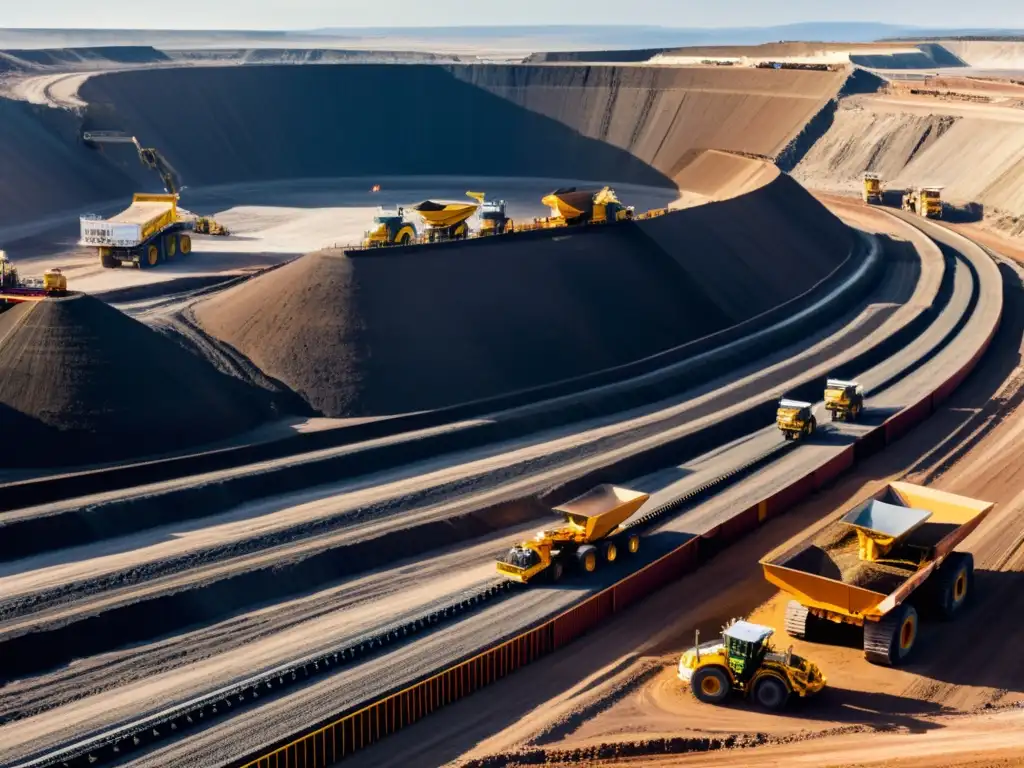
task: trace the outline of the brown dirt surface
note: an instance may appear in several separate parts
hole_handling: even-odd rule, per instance
[[[741,155],[715,150],[693,151],[690,161],[680,161],[685,163],[674,179],[680,190],[697,193],[713,200],[723,200],[755,190],[774,180],[780,173],[774,164]]]
[[[1024,571],[1024,495],[1019,487],[1023,457],[1015,448],[1024,433],[1024,371],[1020,368],[1024,305],[1019,273],[1004,267],[1006,309],[999,333],[981,368],[929,420],[834,484],[725,550],[699,570],[647,599],[624,617],[492,687],[429,718],[422,727],[414,726],[353,760],[353,767],[385,765],[402,755],[412,766],[450,762],[457,765],[582,764],[773,766],[878,766],[912,768],[941,764],[981,768],[1022,764],[1024,756],[1021,704],[1024,700],[1024,671],[1019,658],[1021,627],[1014,607]],[[961,546],[976,557],[976,597],[963,615],[947,625],[923,619],[917,657],[907,668],[891,669],[868,664],[857,638],[848,645],[811,644],[790,639],[783,630],[787,598],[766,582],[757,561],[769,551],[790,547],[822,530],[849,509],[901,478],[998,503],[994,511]],[[699,628],[703,640],[713,636],[727,619],[741,615],[776,628],[775,644],[817,662],[829,680],[828,688],[813,701],[799,702],[783,715],[770,715],[740,700],[719,708],[699,704],[675,677],[675,665]],[[754,749],[731,749],[753,739],[765,742]],[[640,745],[641,752],[620,751],[622,745]]]
[[[440,407],[561,380],[629,362],[687,342],[747,319],[807,290],[829,274],[849,253],[850,235],[843,224],[788,177],[782,176],[748,195],[635,223],[520,240],[518,236],[349,258],[338,252],[318,252],[198,304],[195,316],[206,332],[236,348],[268,375],[288,385],[326,416],[368,416]]]
[[[74,295],[67,298],[20,304],[0,315],[0,431],[17,437],[0,446],[0,466],[44,466],[91,463],[122,458],[135,458],[222,439],[257,425],[270,415],[264,395],[219,372],[180,346],[100,301],[85,295]]]

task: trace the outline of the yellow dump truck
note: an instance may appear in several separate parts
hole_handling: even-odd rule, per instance
[[[864,656],[873,663],[896,666],[909,659],[918,635],[919,609],[931,609],[942,618],[952,618],[960,611],[973,590],[973,557],[968,553],[953,551],[990,512],[994,504],[903,482],[893,482],[872,498],[860,504],[822,530],[795,545],[771,553],[761,561],[766,579],[793,597],[786,610],[786,631],[793,637],[819,642],[833,636],[835,626],[845,624],[863,628]]]
[[[733,621],[724,628],[720,640],[700,645],[698,631],[693,648],[683,653],[678,666],[678,678],[688,685],[696,698],[704,703],[722,704],[735,692],[752,699],[767,710],[782,710],[793,695],[803,698],[816,694],[824,688],[827,681],[816,664],[792,653],[791,647],[784,653],[777,652],[768,642],[774,632],[772,628],[743,621]]]
[[[426,200],[413,207],[414,211],[422,218],[425,227],[423,237],[428,242],[436,242],[465,239],[469,237],[470,232],[468,221],[476,212],[479,207],[478,203],[450,202],[438,202]]]
[[[544,219],[542,223],[550,227],[570,226],[580,224],[603,223],[631,220],[634,215],[634,209],[624,205],[618,200],[614,191],[609,187],[604,187],[598,190],[581,190],[575,187],[570,187],[556,190],[542,199],[542,203],[551,209],[551,217]]]
[[[404,208],[400,207],[393,209],[379,207],[374,218],[374,228],[364,234],[363,246],[367,248],[408,245],[414,243],[417,237],[417,232],[414,225],[406,221]]]
[[[942,218],[943,208],[941,197],[942,187],[932,186],[930,187],[916,187],[906,191],[902,199],[902,209],[927,218],[938,219]]]
[[[507,215],[507,203],[503,200],[487,200],[484,193],[470,191],[465,194],[479,202],[480,236],[487,236],[505,234],[514,230],[514,223]]]
[[[190,254],[192,221],[179,215],[177,194],[135,194],[131,206],[107,220],[94,215],[80,217],[81,245],[96,247],[101,265],[106,268],[113,268],[126,264],[146,268],[153,267],[180,254]]]
[[[585,573],[593,573],[601,562],[611,563],[618,559],[620,553],[635,554],[640,548],[640,533],[623,528],[623,524],[648,501],[650,495],[607,484],[603,484],[553,510],[562,515],[564,522],[560,526],[540,531],[534,538],[515,545],[497,563],[498,574],[524,584],[544,574],[551,583],[559,581],[568,567],[576,566]]]
[[[883,199],[883,190],[880,176],[876,173],[869,172],[864,174],[863,179],[863,199],[865,203],[882,205]]]
[[[776,415],[776,425],[782,432],[786,440],[799,440],[812,436],[816,430],[817,424],[816,419],[813,414],[813,404],[806,402],[783,398],[779,402]]]
[[[864,403],[864,396],[863,387],[856,382],[829,378],[826,382],[826,386],[824,394],[824,404],[833,421],[857,421],[863,413]]]

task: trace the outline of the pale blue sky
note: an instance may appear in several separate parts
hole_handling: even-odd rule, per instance
[[[209,0],[0,0],[0,27],[228,29],[304,29],[320,27],[569,24],[649,24],[680,27],[763,26],[809,21],[876,21],[933,27],[987,27],[1024,28],[1024,0],[915,0],[906,3],[889,0],[858,0],[847,2],[827,0]]]

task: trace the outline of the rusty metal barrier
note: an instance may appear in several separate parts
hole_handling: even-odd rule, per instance
[[[440,709],[567,645],[656,590],[676,580],[698,566],[702,537],[694,537],[661,558],[541,625],[406,688],[348,714],[263,755],[232,764],[237,768],[319,768],[329,766]],[[856,442],[822,466],[734,516],[707,535],[718,543],[729,543],[809,497],[863,459],[896,440],[931,415],[935,407],[950,395],[949,382],[961,383],[974,368],[992,342],[998,327],[999,317],[994,328],[970,360],[932,394],[887,419],[883,424],[859,437]]]

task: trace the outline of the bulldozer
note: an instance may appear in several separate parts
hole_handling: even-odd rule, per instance
[[[786,440],[799,440],[811,437],[816,430],[817,423],[813,413],[813,407],[811,403],[783,398],[779,402],[776,417],[776,424],[782,432]]]
[[[403,207],[392,209],[386,209],[380,206],[374,218],[375,228],[365,233],[363,244],[365,248],[374,248],[407,245],[411,244],[418,238],[415,226],[405,220],[405,211]]]
[[[942,219],[943,207],[941,197],[942,187],[931,186],[929,187],[915,187],[906,191],[902,199],[902,210],[915,213],[920,216],[933,219]]]
[[[194,232],[198,234],[204,234],[214,236],[227,236],[231,234],[228,228],[213,218],[204,216],[197,216],[194,222]]]
[[[775,632],[772,628],[745,621],[733,621],[722,629],[721,640],[700,644],[698,630],[693,648],[683,653],[678,664],[678,679],[689,685],[695,697],[703,703],[723,704],[733,692],[752,699],[764,708],[773,711],[782,710],[793,695],[803,698],[819,693],[826,686],[826,679],[816,664],[792,653],[792,646],[784,653],[777,653],[768,641]]]
[[[868,172],[863,175],[863,199],[865,203],[882,205],[883,200],[883,191],[881,179],[877,173]]]
[[[855,421],[859,419],[863,411],[864,403],[864,396],[863,387],[856,382],[830,378],[826,380],[826,388],[824,394],[824,403],[833,421]]]
[[[569,567],[575,566],[584,573],[594,573],[601,562],[612,563],[618,559],[621,547],[626,554],[636,554],[640,546],[640,534],[622,526],[649,498],[648,494],[607,484],[603,484],[554,509],[563,516],[564,522],[561,526],[540,531],[534,538],[515,545],[497,563],[497,572],[510,580],[525,584],[543,575],[552,583],[558,582]]]

